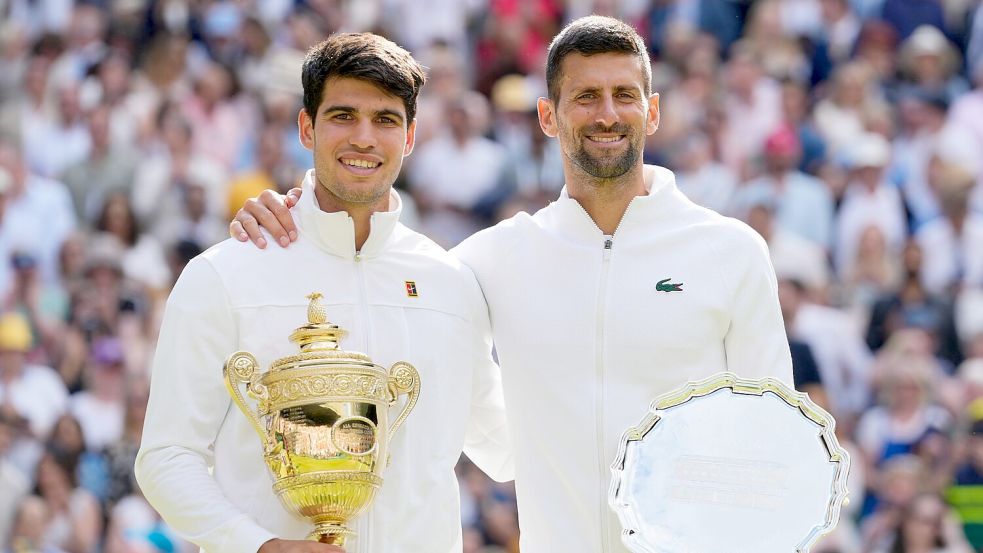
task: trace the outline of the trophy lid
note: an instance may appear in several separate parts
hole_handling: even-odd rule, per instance
[[[317,357],[321,357],[336,362],[352,362],[360,364],[373,364],[368,356],[359,352],[341,350],[341,339],[347,334],[347,330],[327,320],[326,310],[321,303],[322,293],[314,292],[306,296],[310,301],[307,312],[308,324],[297,328],[289,337],[291,341],[299,346],[301,357],[307,360]],[[281,369],[298,360],[298,356],[291,356],[274,361],[270,370]]]

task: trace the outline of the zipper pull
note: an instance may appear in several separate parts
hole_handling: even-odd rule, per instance
[[[360,262],[361,260],[361,256],[360,251],[356,251],[355,253],[354,260],[356,262]]]
[[[613,245],[613,238],[605,238],[604,245],[604,249],[607,250],[611,250]]]

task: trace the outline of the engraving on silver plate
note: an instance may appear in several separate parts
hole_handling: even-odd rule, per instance
[[[736,459],[729,458],[685,455],[677,458],[673,465],[672,475],[675,482],[669,486],[669,496],[682,502],[738,506],[767,511],[775,511],[783,508],[788,494],[787,482],[789,469],[785,464],[764,460]]]

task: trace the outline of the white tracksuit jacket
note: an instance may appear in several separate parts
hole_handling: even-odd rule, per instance
[[[697,379],[728,369],[748,378],[776,376],[791,386],[791,360],[777,298],[776,280],[764,241],[746,225],[693,204],[679,192],[668,169],[646,167],[650,193],[633,200],[613,237],[604,237],[580,204],[566,194],[534,215],[521,214],[473,236],[451,251],[474,270],[488,305],[503,381],[507,412],[514,448],[522,553],[597,553],[628,552],[620,540],[620,525],[607,500],[611,469],[623,431],[639,422],[656,396]],[[681,291],[659,291],[660,280],[663,288],[679,283]]]
[[[142,445],[136,464],[138,481],[148,500],[178,533],[210,553],[251,553],[273,536],[302,540],[312,528],[308,521],[289,515],[272,492],[272,479],[263,460],[260,439],[224,389],[222,366],[229,353],[242,349],[253,352],[265,370],[274,359],[297,353],[287,335],[306,322],[309,292],[322,291],[329,320],[350,330],[341,347],[367,353],[376,363],[387,367],[399,360],[409,361],[420,371],[422,386],[419,402],[391,444],[391,462],[371,509],[353,524],[359,535],[345,545],[349,553],[448,553],[462,551],[459,491],[454,469],[463,448],[482,469],[500,480],[512,479],[511,451],[502,407],[499,372],[492,359],[487,313],[479,288],[468,268],[426,238],[398,224],[399,200],[394,192],[395,211],[374,214],[370,238],[356,256],[352,221],[346,213],[324,213],[318,209],[309,173],[300,204],[293,211],[301,236],[289,249],[274,247],[263,250],[230,239],[210,249],[187,265],[168,300],[154,363],[152,386]],[[415,283],[418,297],[409,297],[406,282]]]

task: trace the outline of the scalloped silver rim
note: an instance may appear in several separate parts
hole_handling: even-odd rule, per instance
[[[796,553],[807,553],[819,538],[833,530],[838,522],[841,508],[847,501],[848,493],[847,486],[850,464],[850,455],[839,443],[835,435],[835,419],[804,393],[793,390],[777,379],[770,377],[759,379],[744,379],[731,372],[721,372],[702,380],[689,382],[681,387],[657,397],[650,405],[649,410],[638,424],[627,429],[622,435],[617,456],[611,466],[612,480],[609,492],[609,505],[617,514],[622,526],[622,541],[633,551],[640,553],[660,553],[638,539],[638,523],[633,509],[621,500],[621,486],[629,443],[643,439],[661,419],[660,412],[677,407],[697,397],[701,397],[729,387],[734,394],[760,395],[773,393],[791,407],[798,409],[801,414],[821,427],[821,437],[829,454],[829,460],[836,465],[824,522],[813,527],[811,531],[796,547]]]

